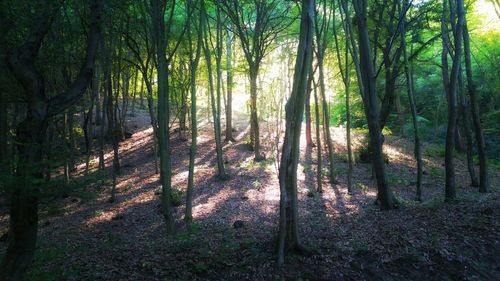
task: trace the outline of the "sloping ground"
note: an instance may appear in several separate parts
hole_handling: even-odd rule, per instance
[[[277,232],[279,193],[275,149],[271,145],[274,135],[271,123],[262,125],[268,160],[254,164],[253,154],[243,141],[248,126],[245,120],[236,121],[238,142],[225,144],[224,153],[230,180],[220,182],[215,176],[215,153],[211,123],[201,123],[195,180],[194,209],[195,230],[187,232],[182,225],[183,205],[175,208],[179,231],[176,237],[166,237],[160,207],[160,187],[153,160],[151,132],[145,112],[131,119],[130,128],[135,134],[119,146],[123,171],[119,179],[117,202],[109,203],[109,176],[98,172],[81,179],[70,197],[59,199],[42,207],[38,250],[33,268],[29,274],[29,280],[276,280],[282,273],[275,268],[274,239]],[[382,213],[373,203],[376,193],[369,164],[358,164],[354,170],[355,192],[349,196],[346,192],[346,164],[342,157],[336,161],[340,184],[332,186],[325,180],[323,194],[314,193],[316,148],[303,148],[302,162],[299,168],[300,232],[305,245],[316,253],[307,257],[289,255],[283,273],[288,280],[500,280],[500,254],[498,218],[500,214],[499,171],[492,171],[492,193],[478,194],[468,184],[467,174],[463,162],[456,168],[460,185],[459,200],[452,204],[442,204],[444,177],[441,158],[427,157],[423,191],[425,202],[421,204],[413,203],[415,170],[411,154],[412,148],[409,141],[388,137],[386,151],[389,157],[388,172],[390,183],[403,205],[397,210]],[[173,138],[173,186],[181,191],[187,187],[188,143]],[[345,151],[342,129],[334,129],[336,151]],[[7,214],[0,217],[0,233],[6,230]],[[243,220],[243,228],[233,228],[233,222]],[[0,243],[0,254],[5,250],[5,243]]]

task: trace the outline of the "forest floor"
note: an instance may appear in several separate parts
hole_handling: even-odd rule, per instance
[[[337,156],[335,164],[339,183],[331,185],[324,176],[323,193],[315,193],[316,148],[306,148],[304,138],[299,169],[299,230],[303,243],[316,254],[309,256],[288,255],[283,271],[276,270],[275,261],[275,240],[278,222],[279,188],[277,178],[276,147],[271,144],[275,137],[272,122],[261,124],[263,145],[268,160],[256,163],[245,141],[248,137],[247,116],[236,114],[235,130],[236,142],[224,144],[224,154],[229,180],[222,181],[217,178],[212,124],[208,121],[200,122],[193,208],[195,228],[188,232],[183,225],[183,203],[174,209],[178,230],[176,237],[167,237],[160,208],[160,192],[159,176],[155,172],[152,148],[152,132],[146,112],[139,112],[129,117],[129,127],[132,137],[119,144],[122,172],[118,179],[116,202],[109,202],[110,182],[108,174],[94,170],[88,175],[75,178],[69,196],[48,200],[41,205],[39,240],[34,264],[28,275],[28,280],[278,280],[282,272],[286,280],[500,280],[500,232],[498,219],[500,212],[500,170],[491,166],[491,193],[480,194],[470,185],[463,157],[459,157],[457,165],[458,199],[452,203],[443,203],[444,183],[444,160],[435,149],[425,149],[425,171],[423,189],[424,203],[414,202],[416,170],[412,155],[413,144],[408,139],[386,136],[385,152],[388,156],[387,172],[390,185],[401,203],[400,209],[382,212],[374,204],[376,189],[369,164],[359,162],[354,169],[354,193],[346,193],[347,169],[343,128],[333,128]],[[189,141],[179,141],[175,135],[172,139],[172,186],[180,191],[180,202],[184,203],[184,191],[187,185]],[[5,207],[0,207],[0,235],[7,230],[8,215]],[[0,255],[5,251],[6,243],[0,241]],[[243,221],[243,227],[233,228],[236,220]],[[109,151],[106,155],[108,166],[113,154]],[[79,173],[85,168],[80,164]]]

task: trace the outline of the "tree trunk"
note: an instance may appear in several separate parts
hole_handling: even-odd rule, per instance
[[[137,85],[139,73],[139,69],[136,69],[134,77],[134,85],[132,90],[133,94],[132,104],[131,113],[133,117],[135,114],[136,105],[137,101]]]
[[[14,77],[24,87],[27,105],[27,116],[17,127],[16,138],[19,161],[17,163],[16,175],[18,179],[11,193],[9,239],[5,255],[0,266],[0,280],[21,280],[32,260],[36,246],[38,223],[38,211],[39,189],[43,176],[43,149],[48,123],[51,117],[63,112],[74,104],[83,94],[92,76],[100,29],[100,1],[94,1],[91,6],[91,26],[88,33],[85,59],[80,71],[72,84],[65,91],[54,96],[49,100],[45,93],[45,81],[35,66],[36,59],[45,38],[51,26],[51,19],[57,14],[59,6],[44,6],[42,13],[38,14],[38,25],[31,30],[22,46],[11,50],[7,56],[7,64]]]
[[[122,76],[122,106],[119,123],[119,131],[121,139],[124,140],[126,139],[126,119],[129,105],[130,85],[130,77],[128,73],[123,73]],[[117,108],[119,108],[117,102]]]
[[[458,22],[453,30],[454,44],[454,50],[452,67],[449,79],[448,106],[448,120],[446,137],[445,166],[445,200],[450,201],[454,200],[456,196],[456,185],[454,161],[453,151],[454,149],[454,142],[457,120],[457,98],[458,76],[460,70],[462,42],[462,30],[464,17],[463,0],[456,0],[456,7],[451,7],[450,8],[450,15],[452,23],[455,12],[456,14]],[[443,25],[445,24],[443,14]],[[446,9],[443,8],[444,14]],[[444,62],[442,67],[445,68]],[[445,37],[446,33],[442,35]]]
[[[183,84],[182,86],[181,84],[181,110],[179,120],[179,140],[184,141],[188,140],[187,139],[186,134],[187,128],[186,124],[187,106],[187,94]],[[181,59],[180,61],[179,80],[183,82],[184,80],[184,61]]]
[[[343,67],[341,61],[340,46],[338,38],[336,29],[334,27],[333,31],[335,42],[335,48],[339,65],[340,71],[344,85],[346,98],[345,97],[346,113],[346,136],[347,148],[348,164],[347,187],[348,193],[352,192],[352,182],[353,160],[352,154],[351,135],[351,125],[350,102],[350,97],[349,88],[350,84],[349,75],[349,34],[347,26],[344,23],[343,29],[345,36],[345,71],[343,71]],[[333,22],[335,26],[335,11],[333,11]]]
[[[258,67],[254,66],[250,66],[250,106],[251,116],[250,120],[251,126],[251,132],[253,143],[253,148],[255,156],[255,161],[260,161],[264,159],[260,152],[260,134],[258,118],[257,107],[257,87]]]
[[[472,132],[470,126],[470,118],[468,110],[468,106],[464,91],[464,85],[463,80],[462,69],[460,69],[459,74],[459,87],[458,94],[460,105],[459,107],[460,111],[461,118],[460,118],[463,131],[465,135],[466,141],[466,146],[467,166],[470,178],[471,178],[471,186],[479,187],[479,181],[476,174],[473,161],[473,145]]]
[[[38,225],[39,185],[34,183],[37,178],[39,183],[42,176],[40,164],[43,158],[43,153],[42,149],[48,124],[47,121],[33,117],[34,109],[28,109],[28,118],[18,125],[16,136],[18,156],[22,160],[17,163],[16,174],[17,179],[16,186],[11,194],[10,203],[10,214],[9,237],[8,246],[0,268],[0,280],[22,280],[26,270],[32,262],[36,246]]]
[[[154,36],[157,54],[158,68],[158,133],[160,161],[160,180],[162,187],[162,209],[165,220],[167,234],[171,235],[175,234],[175,223],[172,212],[171,201],[171,159],[169,127],[170,107],[169,109],[168,63],[165,55],[166,41],[165,37],[164,6],[164,1],[158,0],[151,0],[153,17],[153,24]]]
[[[192,35],[192,21],[191,17],[195,8],[192,0],[188,0],[187,4],[188,16],[188,25],[187,29],[190,64],[190,82],[191,104],[191,139],[188,174],[188,184],[186,192],[186,206],[184,219],[188,228],[190,227],[193,219],[192,214],[192,201],[194,185],[194,172],[197,144],[197,110],[196,106],[197,98],[196,94],[197,90],[196,83],[196,74],[201,54],[202,34],[202,26],[203,22],[200,20],[197,32],[196,51],[194,55]]]
[[[86,155],[85,162],[85,175],[87,175],[90,168],[90,159],[92,152],[93,138],[94,134],[93,115],[95,101],[97,94],[99,90],[98,77],[99,77],[97,72],[95,70],[94,79],[91,85],[92,91],[90,98],[90,107],[87,114],[86,114],[83,126],[83,129],[85,141],[85,151]]]
[[[314,147],[314,144],[312,139],[311,124],[312,123],[311,116],[311,111],[310,100],[312,88],[312,85],[313,75],[309,75],[309,76],[307,80],[307,84],[305,102],[305,116],[306,122],[305,126],[306,146],[310,147]]]
[[[297,182],[297,171],[300,149],[300,141],[302,118],[304,108],[307,82],[307,78],[310,72],[313,52],[312,48],[313,36],[313,20],[314,0],[302,0],[301,24],[299,42],[295,67],[293,87],[291,96],[286,105],[286,126],[279,170],[280,198],[280,216],[279,223],[278,266],[283,266],[284,260],[285,252],[290,250],[299,251],[303,251],[300,240],[298,230]]]
[[[350,194],[352,191],[352,186],[353,164],[354,160],[353,159],[352,145],[351,134],[351,124],[350,101],[350,95],[349,60],[349,44],[347,38],[346,39],[345,64],[345,90],[346,100],[345,98],[346,106],[346,140],[347,144],[348,166],[348,183],[347,189]]]
[[[413,129],[414,137],[414,156],[416,160],[417,166],[416,196],[417,201],[422,201],[422,179],[423,167],[421,151],[421,147],[417,115],[416,102],[414,93],[413,88],[413,73],[409,66],[407,53],[406,46],[406,30],[405,28],[406,20],[403,14],[401,15],[403,18],[401,24],[401,47],[403,51],[403,59],[407,90],[408,97],[412,118]],[[401,14],[405,10],[406,10],[404,6],[402,10],[400,5]],[[407,5],[407,0],[403,0],[404,5]]]
[[[330,126],[330,119],[329,108],[326,96],[325,84],[324,69],[324,56],[327,46],[327,34],[328,28],[327,21],[325,18],[320,26],[318,12],[314,12],[316,44],[316,54],[319,72],[319,81],[320,91],[323,108],[323,124],[325,132],[324,136],[328,151],[329,163],[329,175],[330,183],[334,184],[337,183],[335,170],[334,155],[334,148],[331,135]],[[323,7],[324,5],[323,14],[327,14],[325,1],[323,1]],[[332,15],[334,20],[334,12]]]
[[[216,69],[217,89],[217,101],[215,96],[211,56],[209,48],[209,36],[206,25],[207,15],[205,10],[202,10],[202,16],[204,35],[205,36],[204,41],[203,49],[207,66],[208,77],[209,81],[209,91],[214,127],[214,131],[216,147],[217,170],[219,178],[223,179],[227,178],[225,170],[222,152],[222,148],[220,126],[220,90],[221,86],[220,79],[220,70],[221,46],[217,43]],[[219,36],[219,31],[218,29],[217,42],[221,39]],[[220,27],[220,20],[218,15],[219,20],[217,26]],[[204,8],[204,1],[202,0],[202,7]]]
[[[226,31],[226,53],[227,83],[227,91],[226,114],[226,130],[225,141],[227,142],[231,141],[234,142],[235,140],[232,133],[233,129],[232,124],[232,101],[233,83],[232,56],[232,41],[231,34],[229,26]]]
[[[366,22],[366,2],[359,0],[353,1],[356,14],[356,21],[358,29],[358,41],[360,58],[359,67],[362,79],[364,109],[368,124],[370,139],[370,147],[372,151],[372,165],[376,177],[378,193],[377,198],[380,203],[382,211],[395,208],[397,203],[388,184],[385,169],[385,164],[382,149],[382,139],[380,130],[378,97],[376,90],[376,79],[374,67],[372,63],[372,57]]]
[[[150,79],[148,75],[144,75],[149,70],[145,69],[143,73],[144,77],[144,83],[146,84],[147,92],[147,99],[148,111],[150,118],[150,122],[152,127],[153,135],[153,148],[152,146],[154,160],[155,174],[159,173],[158,164],[158,123],[156,119],[156,116],[153,95],[153,88]]]
[[[317,90],[317,85],[314,85],[314,91],[315,113],[315,130],[316,140],[317,146],[316,144],[317,154],[317,192],[321,193],[323,192],[322,181],[322,149],[320,133],[320,117],[319,104]],[[311,73],[310,76],[312,76]]]
[[[111,172],[112,180],[112,185],[111,196],[109,201],[114,203],[116,194],[117,177],[120,172],[119,154],[119,147],[118,138],[119,130],[115,114],[114,113],[114,108],[118,106],[118,104],[113,102],[113,91],[112,76],[110,70],[110,65],[111,63],[109,55],[110,53],[108,50],[108,60],[104,69],[104,74],[106,93],[106,111],[108,123],[108,129],[109,135],[111,139],[113,151],[113,159]]]
[[[324,70],[322,60],[318,58],[319,78],[320,92],[322,101],[323,109],[323,122],[325,133],[326,133],[324,137],[327,145],[329,161],[329,175],[330,183],[335,184],[337,183],[335,168],[334,153],[334,148],[332,138],[331,136],[329,107],[327,102],[324,78]]]
[[[468,90],[470,98],[472,114],[472,118],[477,146],[478,146],[478,152],[480,169],[479,192],[487,192],[489,188],[488,177],[488,166],[487,156],[485,148],[485,142],[480,120],[476,89],[473,79],[471,59],[470,40],[465,13],[464,11],[463,30],[463,38],[465,62],[466,69],[467,83]]]

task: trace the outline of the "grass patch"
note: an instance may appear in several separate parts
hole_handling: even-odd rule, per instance
[[[366,184],[360,183],[359,182],[355,184],[354,187],[355,188],[361,190],[363,194],[366,194],[368,190],[368,186]]]
[[[410,181],[408,179],[400,177],[392,176],[391,174],[388,179],[389,185],[395,185],[406,186],[410,185]]]
[[[73,254],[79,249],[70,249],[64,245],[58,246],[46,248],[41,248],[36,251],[33,265],[26,275],[25,280],[34,281],[49,281],[66,280],[72,277],[76,277],[80,276],[82,272],[82,268],[76,264],[69,267],[61,267],[47,268],[46,264],[57,264],[64,259],[66,255],[70,252]]]
[[[430,144],[424,147],[424,154],[425,156],[434,157],[444,157],[445,155],[445,150],[446,152],[445,146],[441,145],[434,144]]]
[[[422,202],[421,206],[425,208],[432,209],[437,209],[443,205],[444,203],[443,199],[441,198],[434,198],[427,200],[423,202]]]
[[[445,175],[445,174],[444,170],[437,168],[432,167],[431,169],[430,167],[429,173],[431,176],[438,177],[444,177]]]

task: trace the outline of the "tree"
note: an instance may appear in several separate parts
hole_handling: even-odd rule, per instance
[[[231,30],[228,23],[228,27],[226,29],[226,59],[227,91],[226,114],[226,122],[225,141],[227,142],[231,141],[234,142],[235,140],[233,136],[232,117],[232,102],[233,82],[232,55],[232,46],[233,36]]]
[[[419,130],[418,125],[417,113],[415,96],[413,88],[413,73],[409,66],[408,57],[406,47],[406,34],[405,23],[406,23],[404,11],[406,11],[406,8],[401,9],[401,4],[399,4],[399,8],[401,13],[402,13],[400,17],[403,18],[400,28],[401,28],[401,47],[403,51],[403,60],[407,91],[408,97],[412,118],[412,122],[414,133],[414,156],[416,160],[417,164],[417,171],[416,194],[416,200],[421,202],[422,198],[422,179],[423,167],[421,151],[421,147]],[[403,7],[409,5],[406,0],[403,1]]]
[[[16,138],[19,161],[16,168],[17,182],[11,193],[10,210],[9,244],[0,267],[0,280],[21,280],[33,258],[36,245],[38,225],[38,212],[40,180],[43,168],[41,164],[44,153],[43,149],[48,123],[51,118],[63,112],[77,102],[83,95],[93,75],[95,56],[97,52],[101,22],[101,1],[93,1],[91,6],[90,27],[88,34],[85,58],[79,73],[69,87],[49,100],[46,91],[46,85],[43,78],[35,65],[43,41],[50,29],[52,22],[59,12],[60,4],[48,5],[43,5],[37,15],[37,26],[29,32],[22,45],[9,51],[7,61],[10,70],[15,78],[23,87],[27,110],[26,118],[16,127]]]
[[[358,71],[359,69],[361,79],[360,84],[363,89],[362,94],[364,109],[367,120],[369,131],[372,165],[376,177],[378,193],[377,198],[380,204],[382,210],[386,210],[395,208],[397,203],[391,190],[388,185],[382,149],[382,138],[380,130],[379,107],[377,99],[376,78],[376,74],[374,69],[373,60],[368,34],[368,30],[366,22],[366,17],[367,1],[361,0],[354,0],[353,3],[358,34],[358,45],[360,57]]]
[[[450,201],[454,200],[456,196],[456,184],[453,152],[455,148],[455,135],[457,120],[457,96],[458,82],[461,60],[462,41],[465,12],[463,6],[463,0],[449,1],[451,7],[447,8],[447,1],[445,0],[443,2],[442,30],[443,52],[442,57],[443,81],[448,99],[448,119],[446,135],[445,158],[445,200]],[[449,12],[449,20],[451,23],[451,29],[453,37],[453,48],[451,45],[451,40],[449,37],[449,30],[446,21],[446,12]],[[452,54],[452,64],[451,73],[448,74],[448,65],[447,54]]]
[[[350,95],[349,60],[349,36],[348,29],[345,22],[342,26],[345,36],[345,64],[343,67],[341,57],[340,46],[335,25],[335,10],[333,9],[333,23],[334,27],[333,30],[335,42],[335,49],[339,66],[340,72],[344,86],[345,90],[346,123],[346,141],[347,145],[348,167],[348,181],[347,188],[348,192],[352,192],[352,182],[353,160],[351,138],[351,123],[350,100]],[[342,14],[341,12],[341,20],[342,18]]]
[[[470,41],[469,31],[468,30],[466,16],[464,7],[460,7],[460,9],[463,13],[462,27],[463,31],[463,39],[465,62],[467,81],[467,86],[470,98],[472,113],[472,117],[478,151],[480,168],[479,192],[487,192],[489,187],[488,176],[488,164],[485,146],[485,142],[479,114],[479,108],[477,99],[476,87],[473,79],[471,58]],[[498,14],[499,1],[495,0],[495,8]],[[463,0],[458,4],[463,6]]]
[[[280,198],[280,216],[279,223],[278,256],[277,260],[280,267],[284,264],[285,251],[304,251],[298,232],[297,180],[297,171],[299,156],[302,118],[304,110],[307,82],[307,78],[311,69],[313,51],[312,47],[314,33],[313,28],[314,4],[314,0],[302,0],[301,22],[298,48],[294,71],[294,77],[292,91],[291,95],[286,105],[286,120],[284,140],[279,170]]]
[[[200,19],[197,29],[196,51],[194,50],[193,43],[192,32],[195,21],[193,15],[195,8],[192,0],[187,1],[188,20],[187,32],[189,55],[189,64],[191,103],[191,139],[188,174],[188,184],[186,192],[186,206],[184,219],[189,228],[192,221],[192,200],[194,185],[194,170],[197,145],[197,109],[196,104],[197,98],[196,93],[197,89],[196,84],[196,77],[198,65],[200,60],[203,36],[202,32],[203,28],[202,25],[203,23]]]
[[[217,30],[216,41],[217,41],[215,49],[217,50],[216,61],[217,97],[214,96],[214,88],[213,73],[209,40],[210,40],[209,28],[207,20],[207,13],[204,0],[201,0],[201,19],[203,23],[202,26],[204,37],[202,44],[203,49],[207,66],[209,85],[209,92],[212,110],[212,113],[214,125],[214,131],[216,146],[216,153],[218,177],[222,179],[226,179],[227,175],[225,171],[222,152],[221,133],[220,115],[221,107],[221,62],[220,62],[222,55],[222,25],[221,23],[219,7],[216,7],[217,13]]]
[[[260,152],[260,142],[259,125],[257,109],[257,80],[262,60],[268,54],[271,45],[281,31],[285,30],[288,25],[287,21],[288,7],[282,7],[281,2],[277,0],[251,0],[245,1],[235,0],[221,1],[222,7],[230,20],[234,29],[234,33],[239,37],[245,58],[249,66],[251,118],[250,122],[251,126],[251,137],[255,154],[255,160],[260,161],[263,157]]]
[[[157,148],[158,136],[158,125],[153,95],[153,82],[152,74],[154,51],[154,43],[150,43],[151,32],[152,28],[148,26],[148,21],[144,17],[140,16],[141,13],[146,13],[147,5],[146,3],[138,3],[137,9],[141,12],[139,15],[134,14],[128,14],[129,18],[133,18],[133,22],[137,22],[138,25],[127,24],[126,29],[123,35],[125,38],[125,42],[128,48],[131,52],[132,59],[127,58],[126,60],[140,70],[142,78],[142,85],[146,85],[148,111],[153,132],[153,148],[155,173],[159,173],[158,166]],[[141,41],[137,40],[138,37]],[[141,103],[143,102],[141,97]]]
[[[324,66],[324,60],[325,54],[328,44],[328,38],[330,25],[330,21],[334,15],[331,15],[327,8],[327,2],[323,0],[322,3],[323,8],[322,13],[323,18],[320,20],[319,10],[315,9],[314,18],[315,44],[316,50],[315,52],[318,65],[319,75],[320,96],[321,96],[323,112],[323,121],[325,133],[324,138],[328,149],[329,163],[329,173],[330,183],[334,184],[337,182],[335,173],[334,156],[334,148],[331,135],[330,124],[330,116],[328,104],[326,97]]]
[[[167,45],[166,38],[166,34],[164,16],[166,5],[165,1],[161,0],[151,0],[151,4],[153,24],[153,31],[156,50],[156,57],[158,65],[158,133],[160,161],[160,180],[162,187],[162,211],[166,224],[166,231],[169,236],[175,234],[175,223],[172,212],[171,199],[171,160],[170,141],[169,126],[170,114],[169,103],[168,66],[169,62],[166,57],[165,50]],[[175,8],[175,3],[171,8],[167,26],[171,26],[173,15]]]

